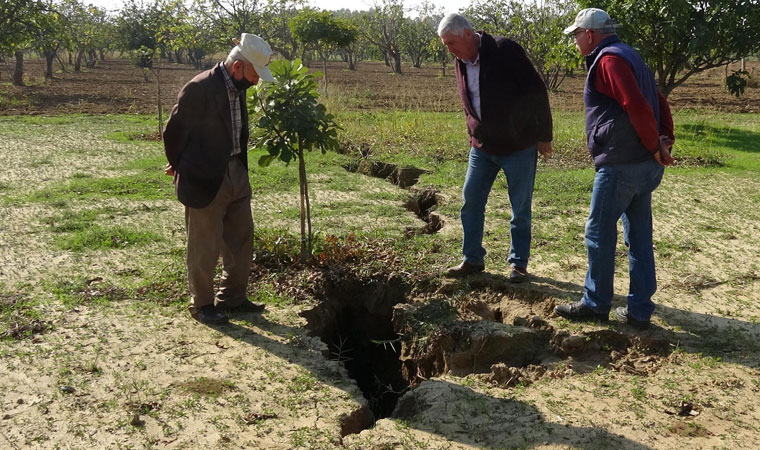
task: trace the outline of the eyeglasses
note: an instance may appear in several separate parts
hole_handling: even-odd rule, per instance
[[[583,29],[579,29],[573,32],[573,37],[576,38],[577,38],[578,34],[584,33],[587,30]]]

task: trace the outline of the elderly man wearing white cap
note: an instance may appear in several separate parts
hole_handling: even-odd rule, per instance
[[[565,33],[572,36],[578,49],[585,58],[588,71],[584,92],[587,142],[596,170],[589,215],[584,231],[589,264],[582,299],[575,303],[556,306],[555,312],[566,319],[581,321],[607,321],[611,310],[618,220],[622,218],[625,242],[628,249],[630,281],[626,307],[617,307],[613,313],[621,320],[639,329],[648,328],[655,306],[651,299],[656,290],[656,279],[653,249],[651,199],[663,176],[665,166],[674,163],[669,153],[674,140],[672,119],[668,103],[658,90],[651,70],[633,48],[621,42],[615,32],[618,26],[604,10],[589,7],[579,12],[573,24],[565,29]]]
[[[184,206],[188,238],[187,249],[187,265],[190,296],[189,312],[197,320],[206,324],[223,323],[227,321],[226,310],[257,312],[264,310],[264,306],[250,302],[246,295],[253,249],[253,223],[251,213],[251,191],[247,168],[247,147],[249,135],[245,90],[261,81],[274,81],[273,76],[267,67],[272,55],[271,47],[257,35],[244,33],[224,62],[196,76],[181,89],[165,129],[163,137],[165,152],[168,162],[164,173],[173,176],[177,197]],[[221,253],[223,264],[223,272],[218,293],[214,293],[213,275]]]

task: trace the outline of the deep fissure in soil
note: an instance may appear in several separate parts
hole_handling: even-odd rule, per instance
[[[554,306],[554,299],[538,295],[493,293],[479,300],[476,293],[459,313],[445,298],[420,302],[408,301],[406,295],[411,291],[397,275],[387,274],[364,279],[342,271],[332,274],[325,286],[324,296],[316,307],[301,313],[308,321],[307,327],[327,345],[326,357],[340,361],[361,390],[367,402],[367,407],[362,407],[341,421],[343,435],[357,433],[373,425],[376,420],[403,413],[397,405],[400,397],[419,382],[447,373],[457,376],[476,374],[480,379],[506,388],[533,382],[547,375],[561,377],[590,372],[600,366],[643,376],[656,372],[671,346],[665,339],[632,335],[611,329],[594,330],[578,334],[556,329],[545,320]],[[440,319],[442,325],[432,334],[420,335],[420,330],[428,329]]]
[[[363,393],[374,416],[374,420],[390,416],[396,405],[398,399],[411,385],[401,374],[401,363],[399,359],[400,342],[392,323],[393,308],[396,304],[405,302],[404,285],[398,277],[391,277],[375,280],[344,279],[328,288],[324,299],[318,306],[301,314],[309,321],[307,327],[328,345],[328,357],[342,362]]]

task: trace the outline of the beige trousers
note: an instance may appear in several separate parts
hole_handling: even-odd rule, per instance
[[[251,212],[251,189],[247,171],[238,157],[230,159],[225,177],[220,188],[212,202],[204,208],[185,208],[186,225],[188,237],[187,258],[188,281],[190,294],[189,310],[193,315],[201,307],[215,304],[236,305],[245,300],[253,250],[253,222]],[[221,253],[223,269],[219,292],[214,296],[214,272]]]

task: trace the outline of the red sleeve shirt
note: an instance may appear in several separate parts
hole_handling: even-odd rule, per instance
[[[616,100],[627,114],[643,145],[652,153],[659,148],[659,134],[666,135],[673,140],[673,124],[670,109],[666,99],[658,92],[658,96],[660,112],[660,120],[659,127],[655,120],[653,110],[639,89],[633,71],[627,61],[617,56],[608,54],[603,56],[599,61],[595,77],[595,86],[597,91]]]

